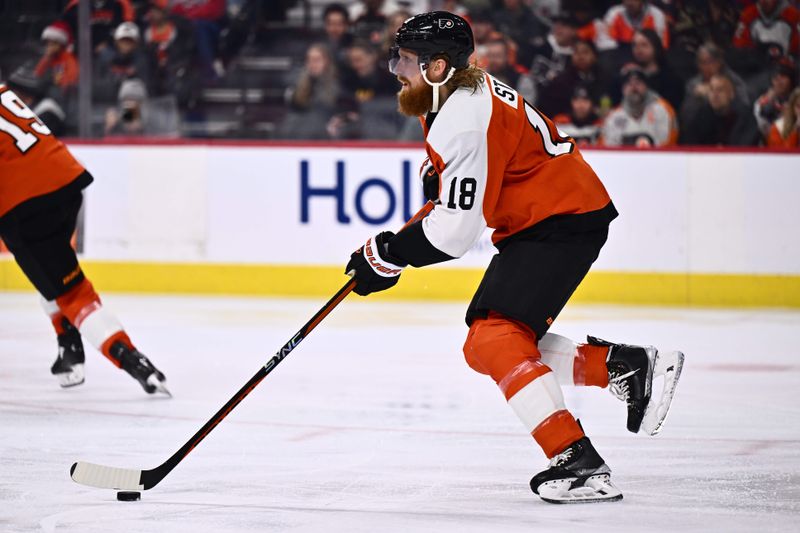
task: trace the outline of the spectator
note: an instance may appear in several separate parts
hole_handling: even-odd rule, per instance
[[[577,32],[578,22],[573,18],[564,14],[554,16],[552,27],[541,45],[533,49],[533,58],[530,68],[533,79],[538,87],[545,85],[550,82],[565,69],[573,53],[573,46],[577,40]]]
[[[469,10],[466,6],[461,4],[468,3],[477,7],[483,3],[488,5],[488,0],[468,0],[464,2],[461,0],[417,0],[417,7],[413,6],[414,2],[409,0],[400,0],[406,10],[417,13],[426,8],[425,3],[430,11],[446,11],[468,19],[470,15]]]
[[[571,60],[563,72],[552,81],[540,89],[537,105],[547,116],[554,116],[561,113],[569,113],[571,108],[570,99],[575,88],[579,83],[587,87],[594,101],[600,102],[602,111],[611,107],[608,84],[597,62],[597,51],[592,41],[578,40],[574,46]]]
[[[530,2],[531,8],[535,15],[549,25],[552,25],[559,16],[561,16],[560,12],[563,11],[561,4],[561,0],[535,0]]]
[[[427,9],[430,4],[432,9],[437,1],[441,4],[435,9],[445,10],[444,4],[458,3],[451,0],[349,0],[344,4],[349,4],[348,10],[350,20],[355,21],[362,17],[365,13],[372,12],[378,15],[385,17],[399,10],[408,10],[416,12],[423,8]]]
[[[306,53],[305,63],[295,84],[287,89],[286,99],[289,111],[280,129],[280,137],[295,139],[327,139],[326,125],[335,113],[341,90],[336,66],[329,49],[324,42],[310,45]]]
[[[118,106],[107,110],[105,120],[105,135],[137,136],[177,136],[178,132],[176,109],[168,107],[160,108],[154,106],[150,103],[145,85],[141,80],[135,79],[124,80],[120,87],[118,97]]]
[[[220,33],[226,12],[226,0],[171,0],[171,12],[175,15],[181,16],[191,21],[193,27],[198,59],[203,77],[207,80],[216,80],[224,75],[224,67],[217,57],[217,47]]]
[[[378,55],[376,49],[368,43],[361,41],[354,44],[351,48],[348,55],[351,72],[343,81],[344,97],[349,104],[351,109],[355,109],[359,104],[377,97],[386,96],[394,96],[398,89],[398,84],[394,78],[383,66],[378,64]]]
[[[102,102],[113,102],[118,94],[121,83],[128,79],[137,78],[143,81],[151,92],[151,72],[152,68],[147,54],[140,46],[140,34],[138,26],[132,22],[122,22],[114,32],[114,51],[112,55],[107,55],[97,59],[93,81],[93,97]]]
[[[756,146],[759,142],[760,136],[755,118],[749,107],[736,98],[734,85],[731,79],[723,74],[715,74],[711,79],[709,86],[708,98],[703,104],[683,125],[682,144],[695,145]]]
[[[134,18],[134,11],[130,0],[93,0],[90,4],[90,30],[92,50],[95,56],[102,56],[113,52],[113,31],[123,22],[132,22]],[[78,8],[79,0],[70,0],[65,7],[62,17],[69,27],[73,35],[77,35],[78,21]]]
[[[779,119],[788,100],[789,96],[797,85],[797,69],[795,64],[790,58],[784,58],[773,66],[769,89],[757,99],[754,105],[754,113],[760,132],[766,138],[773,123]]]
[[[733,81],[737,99],[749,106],[751,101],[746,83],[725,64],[722,50],[717,46],[711,43],[706,43],[697,50],[697,64],[698,74],[689,80],[686,85],[684,103],[681,112],[682,121],[694,112],[696,108],[707,100],[711,78],[718,73]]]
[[[326,6],[323,12],[323,23],[326,43],[337,65],[340,69],[347,64],[347,51],[353,43],[353,35],[351,31],[349,15],[347,10],[341,3],[333,3]]]
[[[118,92],[118,108],[108,108],[105,118],[105,135],[144,135],[144,126],[142,114],[142,107],[147,98],[146,86],[141,80],[131,79],[122,83]]]
[[[796,88],[791,94],[783,110],[782,116],[771,126],[767,141],[767,146],[773,147],[792,148],[800,148],[800,88]]]
[[[738,22],[739,12],[735,5],[729,0],[675,0],[675,18],[672,28],[672,34],[673,46],[684,50],[694,55],[701,44],[705,42],[712,42],[718,46],[724,48],[730,45]]]
[[[394,97],[398,89],[398,82],[383,66],[378,64],[378,55],[376,49],[367,42],[357,41],[349,50],[349,63],[350,71],[344,75],[342,82],[343,94],[338,104],[342,112],[331,119],[328,126],[329,134],[335,138],[363,138],[370,135],[367,130],[377,133],[370,128],[385,118],[363,113],[365,107],[372,108],[391,117],[391,121],[396,122],[396,105]],[[380,138],[388,138],[394,133],[391,128],[383,132]],[[388,110],[381,109],[384,102],[389,104]]]
[[[54,135],[59,136],[64,133],[65,127],[66,113],[58,102],[47,96],[45,83],[28,68],[20,67],[10,75],[7,81],[7,86],[32,110]]]
[[[608,146],[626,146],[647,147],[670,146],[676,143],[678,132],[674,112],[669,103],[648,87],[646,74],[635,63],[624,67],[621,73],[623,98],[621,105],[609,113],[604,122],[602,132],[602,143]]]
[[[657,34],[665,48],[669,48],[669,30],[667,17],[663,11],[646,0],[622,0],[621,4],[613,6],[608,10],[604,18],[604,26],[608,36],[619,45],[629,46],[633,40],[634,32],[638,29],[651,29]]]
[[[800,38],[798,34],[798,27],[800,23],[800,11],[785,0],[758,0],[755,4],[749,6],[742,11],[733,41],[735,47],[741,49],[766,49],[775,44],[780,47],[780,55],[798,54],[800,50]]]
[[[65,23],[58,21],[51,24],[44,29],[41,38],[45,45],[45,50],[43,56],[35,67],[35,75],[44,81],[46,86],[51,87],[50,94],[63,104],[72,96],[72,90],[77,86],[79,75],[79,67],[76,58],[70,51],[72,40],[70,29]]]
[[[471,24],[475,45],[475,51],[470,59],[470,63],[477,63],[482,69],[484,65],[480,63],[479,58],[483,56],[484,47],[490,42],[499,39],[505,40],[508,46],[509,52],[509,62],[513,64],[517,64],[517,44],[496,29],[491,13],[487,10],[479,10],[471,13]]]
[[[147,27],[144,33],[144,43],[150,57],[150,62],[153,67],[152,82],[153,94],[158,95],[174,94],[179,102],[183,106],[191,99],[194,85],[194,74],[191,67],[194,50],[194,38],[190,23],[181,17],[169,14],[168,0],[150,0],[146,15]]]
[[[594,0],[560,0],[561,7],[560,10],[561,13],[567,13],[578,21],[579,28],[582,28],[605,13],[610,6],[610,2],[606,3],[598,2]]]
[[[502,39],[498,39],[486,44],[483,48],[482,57],[478,59],[484,66],[485,71],[502,82],[516,89],[525,100],[529,102],[536,102],[536,91],[532,78],[518,65],[513,65],[509,63],[509,55],[506,41]]]
[[[387,22],[387,12],[384,6],[384,0],[361,0],[360,3],[355,5],[357,15],[352,14],[354,33],[356,38],[367,42],[374,46],[378,47],[382,44],[383,32]],[[357,8],[361,8],[360,13]]]
[[[412,14],[405,10],[399,10],[390,14],[387,19],[380,47],[380,60],[383,62],[388,62],[391,48],[395,45],[395,34],[405,20],[411,18]]]
[[[516,62],[523,65],[531,65],[533,60],[533,53],[535,49],[543,45],[549,30],[548,25],[533,13],[531,9],[521,0],[502,0],[502,6],[493,12],[493,18],[496,29],[515,42],[518,48]]]
[[[580,148],[597,145],[601,132],[602,122],[596,111],[596,103],[592,98],[590,88],[582,84],[578,84],[572,94],[570,112],[556,115],[553,120],[559,131],[574,139]]]
[[[572,14],[578,24],[577,34],[579,39],[593,42],[597,50],[603,52],[617,48],[617,43],[609,35],[603,19],[598,16],[603,12],[597,13],[601,6],[591,0],[562,0],[565,10]]]
[[[666,99],[674,109],[680,109],[683,98],[683,82],[673,72],[667,62],[661,41],[655,31],[648,29],[635,30],[632,42],[632,54],[634,62],[640,66],[647,76],[649,87]]]
[[[675,0],[671,39],[672,43],[668,52],[669,61],[676,73],[684,80],[694,75],[695,71],[695,58],[699,47],[705,42],[710,42],[724,49],[729,47],[739,18],[739,10],[730,0]]]

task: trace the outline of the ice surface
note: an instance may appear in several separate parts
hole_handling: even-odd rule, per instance
[[[612,469],[625,498],[621,503],[558,507],[541,502],[528,488],[528,479],[547,462],[489,379],[468,369],[461,354],[464,304],[374,302],[351,295],[303,343],[156,488],[142,493],[142,502],[117,502],[114,492],[79,486],[69,479],[69,466],[78,459],[119,467],[153,468],[170,456],[314,314],[324,301],[107,295],[103,299],[126,326],[134,341],[166,374],[174,399],[147,397],[136,383],[92,349],[87,349],[86,384],[62,391],[48,371],[56,352],[55,339],[33,293],[1,293],[0,298],[0,531],[201,533],[258,532],[493,532],[796,531],[800,522],[800,364],[798,357],[798,311],[657,309],[628,307],[567,307],[552,330],[576,339],[588,335],[685,351],[688,359],[664,433],[653,438],[626,433],[624,405],[599,388],[566,389],[567,403]]]

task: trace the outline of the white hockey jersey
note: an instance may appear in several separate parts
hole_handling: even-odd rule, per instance
[[[423,119],[428,159],[440,176],[439,203],[422,222],[424,236],[434,248],[451,257],[459,257],[471,248],[487,226],[494,229],[492,240],[495,244],[504,239],[554,216],[580,215],[598,212],[598,216],[581,218],[589,224],[607,224],[616,214],[606,190],[592,169],[583,159],[574,141],[559,132],[550,120],[521,98],[517,91],[486,74],[483,85],[476,91],[462,87],[450,95],[428,129]],[[414,264],[407,247],[400,256]]]

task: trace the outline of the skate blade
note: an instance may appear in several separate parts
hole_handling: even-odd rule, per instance
[[[84,365],[82,364],[77,364],[72,366],[70,371],[56,374],[55,375],[59,382],[59,385],[63,388],[68,388],[80,385],[85,382]]]
[[[663,384],[660,396],[653,394],[646,408],[641,427],[641,431],[651,436],[657,435],[662,429],[670,410],[684,362],[685,357],[683,353],[678,351],[658,353],[654,367],[654,380],[663,376]]]
[[[156,389],[152,393],[161,393],[166,395],[167,397],[172,398],[171,392],[167,389],[166,385],[166,381],[160,381],[156,376],[151,374],[148,378],[147,383]]]
[[[543,501],[553,504],[571,504],[612,502],[624,499],[621,491],[611,482],[608,474],[590,476],[582,486],[572,487],[577,478],[571,478],[543,484],[538,489],[539,496]]]

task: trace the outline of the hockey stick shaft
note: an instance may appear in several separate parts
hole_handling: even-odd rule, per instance
[[[122,490],[147,490],[155,486],[165,477],[272,371],[355,287],[355,280],[350,279],[288,342],[236,392],[184,445],[162,464],[152,470],[132,470],[80,462],[73,464],[69,473],[73,480],[84,485]]]
[[[308,335],[352,290],[355,286],[355,280],[351,279],[288,341],[280,348],[272,358],[253,375],[250,379],[227,403],[174,454],[150,476],[142,475],[142,484],[145,490],[153,487],[159,482],[179,463],[247,396],[252,392],[259,383],[276,368],[278,364],[290,354]]]
[[[276,368],[278,364],[290,354],[353,289],[356,284],[355,279],[350,279],[344,285],[320,310],[251,377],[249,381],[214,414],[184,445],[162,464],[152,470],[134,470],[109,467],[82,462],[73,464],[70,473],[73,480],[82,484],[104,488],[136,490],[147,490],[157,485],[168,474],[268,375]],[[405,227],[425,217],[433,208],[433,204],[429,201],[403,226]]]

